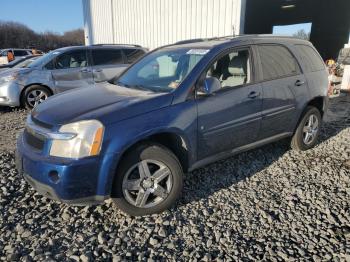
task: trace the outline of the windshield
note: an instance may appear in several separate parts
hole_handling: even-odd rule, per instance
[[[13,66],[13,68],[25,68],[29,67],[31,63],[32,63],[40,57],[33,57],[31,58],[30,58],[18,63],[17,65]]]
[[[38,59],[28,65],[28,68],[31,68],[45,65],[46,64],[59,54],[61,53],[57,51],[52,51],[42,56]]]
[[[155,92],[170,92],[178,87],[179,85],[186,77],[209,50],[205,49],[195,49],[184,48],[180,49],[164,49],[156,51],[146,56],[134,65],[124,74],[119,78],[114,81],[114,84],[120,85],[131,88],[149,90]]]

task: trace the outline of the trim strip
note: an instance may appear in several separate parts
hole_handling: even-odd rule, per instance
[[[262,112],[262,117],[263,119],[266,118],[280,114],[290,111],[294,110],[297,108],[294,106],[286,105],[288,106],[283,106],[278,108],[274,108],[265,110]]]

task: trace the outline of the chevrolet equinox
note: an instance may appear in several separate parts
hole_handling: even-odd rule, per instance
[[[327,108],[327,71],[322,59],[310,42],[286,37],[251,35],[184,42],[158,48],[142,58],[115,79],[97,84],[97,88],[83,88],[54,96],[35,108],[28,117],[25,130],[20,134],[17,144],[17,164],[20,174],[40,193],[49,198],[72,204],[95,204],[111,198],[121,210],[133,216],[155,213],[168,209],[181,194],[183,174],[223,158],[285,138],[290,137],[292,149],[307,150],[313,147],[317,141],[323,116]]]

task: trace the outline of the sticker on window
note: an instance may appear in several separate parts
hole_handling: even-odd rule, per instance
[[[209,52],[209,49],[193,49],[189,50],[186,54],[199,55],[204,55]]]

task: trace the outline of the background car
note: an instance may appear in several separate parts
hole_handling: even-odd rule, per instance
[[[76,88],[85,87],[94,87],[96,82],[101,82],[109,80],[119,74],[131,64],[146,53],[147,49],[141,47],[136,45],[94,45],[92,46],[80,46],[60,48],[49,53],[43,56],[32,63],[26,68],[15,72],[6,78],[11,82],[11,89],[8,90],[9,83],[7,82],[0,85],[0,105],[17,106],[21,105],[31,109],[52,95]]]
[[[0,72],[1,72],[10,68],[23,68],[30,64],[30,63],[34,61],[38,58],[42,56],[40,55],[31,55],[21,58],[17,59],[7,64],[1,65],[0,66]]]
[[[7,56],[8,51],[12,51],[14,55],[15,60],[18,59],[28,56],[32,55],[32,53],[31,49],[21,49],[13,48],[9,48],[7,49],[2,49],[0,55],[0,65],[8,63]]]

